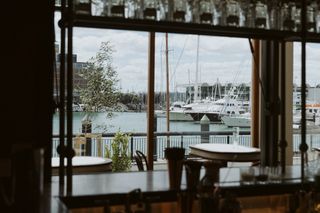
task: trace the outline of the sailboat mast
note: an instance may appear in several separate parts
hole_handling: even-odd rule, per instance
[[[166,119],[167,132],[171,131],[170,130],[170,116],[169,112],[170,102],[169,82],[169,69],[168,52],[168,33],[165,34],[166,44],[166,52],[165,50],[166,56],[166,115],[167,121]],[[169,140],[167,142],[167,147],[170,147]]]
[[[198,34],[197,41],[197,48],[196,63],[196,74],[194,93],[194,101],[198,101],[199,100],[198,96],[199,98],[198,94],[199,92],[198,89],[198,79],[199,65],[198,60],[199,62],[199,36]]]

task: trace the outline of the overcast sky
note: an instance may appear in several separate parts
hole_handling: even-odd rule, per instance
[[[146,91],[147,87],[148,53],[148,32],[146,32],[93,29],[89,28],[74,28],[74,54],[77,54],[78,61],[84,62],[95,55],[99,49],[101,42],[110,41],[115,50],[113,57],[113,64],[117,71],[120,81],[120,85],[123,91]],[[251,77],[251,54],[248,39],[207,36],[199,36],[199,58],[198,62],[199,66],[198,72],[199,76],[198,82],[213,84],[218,80],[222,83],[250,83]],[[172,92],[176,88],[183,92],[182,84],[195,83],[196,77],[197,40],[198,36],[194,35],[174,34],[169,34],[169,57],[170,87]],[[320,83],[320,45],[316,44],[308,44],[307,49],[307,82],[313,86]],[[165,90],[165,34],[161,33],[156,33],[156,91]],[[296,83],[300,84],[300,74],[301,70],[300,61],[301,55],[300,53],[301,49],[299,44],[294,44],[294,77]],[[56,42],[60,42],[59,28],[56,25]]]

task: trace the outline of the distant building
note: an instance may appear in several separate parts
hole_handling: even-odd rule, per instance
[[[86,80],[82,78],[79,74],[80,70],[84,67],[86,63],[84,62],[78,62],[77,60],[77,56],[75,53],[73,56],[73,89],[74,87],[73,94],[74,102],[77,103],[81,102],[80,101],[80,95],[78,91],[79,88],[83,88],[86,87]],[[56,78],[55,82],[54,83],[54,95],[56,96],[58,95],[57,91],[59,91],[60,84],[59,86],[60,78],[60,68],[61,56],[59,53],[59,45],[55,45],[56,55],[56,70],[57,70],[55,78]]]

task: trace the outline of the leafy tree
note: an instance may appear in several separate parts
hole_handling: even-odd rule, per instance
[[[108,110],[110,116],[112,115],[111,111],[116,109],[117,104],[119,99],[119,88],[117,85],[118,81],[116,69],[112,65],[112,55],[114,51],[113,47],[109,41],[107,42],[102,42],[100,48],[95,57],[90,58],[84,67],[80,72],[81,77],[86,81],[86,88],[79,88],[81,102],[84,106],[86,112],[96,112]]]

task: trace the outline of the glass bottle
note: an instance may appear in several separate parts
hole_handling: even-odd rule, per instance
[[[272,0],[274,1],[270,1],[268,7],[268,14],[269,12],[268,19],[269,29],[274,30],[280,30],[280,23],[279,18],[280,20],[280,12],[281,8],[279,2],[276,0]]]
[[[159,11],[160,9],[160,15],[159,19],[163,21],[171,21],[171,16],[169,15],[169,11],[172,11],[169,8],[169,0],[160,0]]]
[[[226,2],[226,24],[229,26],[239,26],[240,8],[239,2],[235,0],[231,0]]]
[[[83,15],[91,15],[91,0],[76,0],[74,4],[74,10],[76,14]]]
[[[158,5],[158,1],[156,0],[144,0],[143,13],[143,15],[144,19],[157,20],[157,16],[158,10],[157,12]]]
[[[320,6],[318,1],[315,8],[315,19],[316,25],[315,23],[316,27],[316,32],[319,33],[320,31],[320,8],[319,8]]]
[[[214,0],[213,9],[213,15],[214,13],[213,20],[213,25],[224,25],[223,20],[223,16],[224,12],[223,11],[224,7],[223,2],[222,2],[219,0]]]
[[[253,0],[242,0],[241,4],[241,8],[244,19],[244,27],[253,28],[254,26],[254,7]]]
[[[285,1],[282,6],[281,11],[282,11],[281,15],[282,21],[282,30],[296,31],[295,23],[296,7],[295,2]]]
[[[213,20],[213,2],[210,0],[200,0],[199,3],[198,10],[199,22],[201,23],[205,23],[212,24]]]
[[[258,28],[266,28],[267,20],[267,6],[263,0],[257,0],[255,4],[255,27]]]
[[[315,32],[315,9],[313,4],[309,4],[308,6],[307,4],[306,13],[306,27],[308,32]]]
[[[296,3],[296,11],[294,15],[295,31],[301,31],[301,2],[298,0],[296,0],[295,5]]]
[[[109,5],[110,11],[109,16],[114,17],[123,17],[123,18],[125,17],[124,13],[125,9],[125,1],[123,0],[109,0]]]
[[[187,6],[187,4],[185,0],[174,0],[173,15],[173,20],[176,21],[180,21],[184,22],[186,20],[185,18]]]

